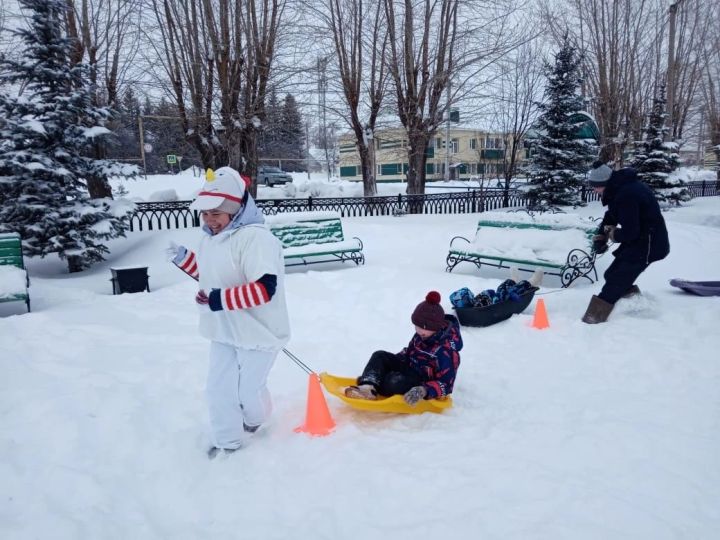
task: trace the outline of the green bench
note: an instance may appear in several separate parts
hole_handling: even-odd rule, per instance
[[[25,301],[29,313],[30,309],[30,298],[28,290],[29,284],[29,277],[24,265],[21,240],[20,235],[16,233],[0,233],[0,303],[18,301]]]
[[[279,239],[283,246],[285,266],[295,266],[327,262],[344,261],[352,261],[357,265],[364,264],[363,243],[359,238],[345,239],[343,232],[340,214],[336,212],[291,212],[266,217],[266,221],[273,235]]]
[[[458,235],[451,240],[446,262],[449,273],[461,262],[470,262],[481,268],[482,264],[497,268],[508,268],[514,266],[523,271],[531,272],[539,268],[547,274],[560,276],[562,287],[567,287],[578,278],[585,278],[593,282],[597,280],[595,265],[596,254],[592,247],[592,238],[598,227],[592,220],[569,214],[557,214],[533,216],[524,213],[487,213],[479,221],[473,242]]]

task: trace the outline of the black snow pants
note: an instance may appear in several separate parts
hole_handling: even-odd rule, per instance
[[[397,355],[386,351],[376,351],[372,355],[363,372],[357,381],[358,385],[367,384],[373,385],[381,396],[391,396],[397,394],[404,394],[413,387],[421,385],[423,381],[420,375]]]

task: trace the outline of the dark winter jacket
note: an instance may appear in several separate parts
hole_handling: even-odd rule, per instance
[[[648,264],[666,257],[670,249],[667,229],[658,204],[651,189],[640,181],[635,170],[631,168],[624,168],[613,172],[605,187],[602,198],[603,205],[608,207],[598,232],[602,234],[605,225],[617,225],[613,239],[621,245],[613,254],[616,257],[635,262],[644,261]]]
[[[459,352],[463,346],[458,319],[452,315],[446,315],[445,318],[448,322],[447,327],[424,340],[416,333],[407,347],[397,354],[406,361],[421,377],[425,381],[423,385],[427,392],[426,399],[433,399],[451,394],[460,360]]]

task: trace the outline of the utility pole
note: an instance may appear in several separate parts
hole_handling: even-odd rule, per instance
[[[697,152],[696,163],[699,168],[704,168],[704,159],[705,155],[704,142],[705,112],[705,108],[702,106],[701,111],[700,128],[699,135]]]
[[[446,115],[445,138],[446,153],[445,156],[445,163],[444,180],[449,182],[450,178],[450,172],[449,168],[450,162],[450,117],[451,95],[451,81],[448,81],[447,90]]]
[[[142,115],[138,115],[138,119],[139,139],[141,156],[143,165],[144,176],[147,181],[147,172],[145,151],[144,144],[145,146],[144,140],[144,136],[143,119]]]
[[[678,0],[670,5],[669,10],[668,60],[667,73],[667,124],[670,140],[674,140],[674,127],[675,87],[676,63],[675,44],[676,22],[676,15],[678,7],[685,0]]]
[[[326,103],[327,81],[326,70],[328,61],[328,57],[317,57],[318,84],[318,115],[320,122],[320,130],[321,136],[318,138],[323,141],[325,153],[325,158],[329,181],[331,178],[330,158],[328,149],[326,113]]]

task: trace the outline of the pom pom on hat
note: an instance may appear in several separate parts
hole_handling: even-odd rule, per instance
[[[430,291],[426,296],[425,301],[421,302],[415,309],[410,319],[414,325],[427,330],[437,331],[446,327],[447,323],[444,311],[440,304],[441,300],[441,296],[439,292],[435,291]]]
[[[428,302],[434,304],[440,304],[441,300],[441,296],[439,292],[435,291],[430,291],[426,296],[426,302]]]

